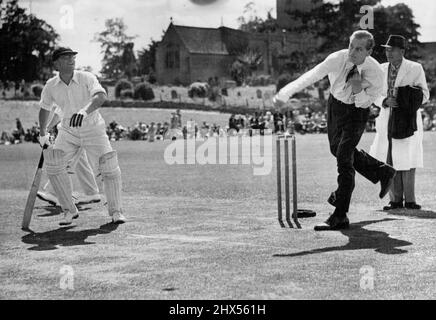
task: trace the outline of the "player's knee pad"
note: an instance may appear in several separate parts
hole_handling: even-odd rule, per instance
[[[77,209],[73,202],[72,197],[72,191],[71,180],[67,173],[66,166],[67,168],[67,163],[65,160],[65,154],[62,150],[50,148],[44,151],[44,157],[46,166],[46,170],[47,174],[55,192],[59,202],[63,210],[68,210],[71,212],[77,212]]]
[[[104,187],[108,205],[108,210],[110,215],[113,215],[114,212],[120,211],[122,206],[121,201],[121,189],[122,185],[121,178],[121,172],[118,163],[116,151],[112,151],[107,153],[100,157],[99,162],[99,170],[102,176],[103,182]]]
[[[118,163],[117,155],[116,151],[111,151],[101,156],[99,160],[99,170],[102,176],[103,180],[106,178],[116,178],[121,177],[121,172]]]
[[[66,173],[67,164],[65,160],[65,154],[62,150],[50,148],[44,151],[44,159],[46,167],[46,171],[49,176],[58,175],[64,173]]]

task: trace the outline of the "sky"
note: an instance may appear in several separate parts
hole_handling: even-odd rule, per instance
[[[60,44],[68,46],[79,52],[76,61],[77,66],[91,66],[94,72],[98,73],[101,68],[101,61],[102,57],[99,44],[92,41],[95,34],[105,29],[105,21],[110,18],[122,17],[127,27],[126,34],[138,36],[133,40],[135,52],[148,46],[150,39],[160,41],[163,33],[169,25],[171,17],[174,24],[202,27],[218,27],[222,25],[233,28],[238,28],[238,17],[243,15],[245,5],[251,1],[249,0],[19,0],[19,5],[54,27],[61,38]],[[417,23],[421,25],[419,31],[421,35],[419,39],[422,42],[436,41],[436,0],[382,0],[381,5],[388,6],[403,2],[412,8]],[[253,8],[260,17],[265,18],[269,10],[272,16],[276,18],[276,0],[251,0],[254,4]]]

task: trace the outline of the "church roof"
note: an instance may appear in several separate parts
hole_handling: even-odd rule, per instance
[[[187,26],[172,25],[172,26],[180,37],[187,49],[190,53],[211,54],[228,55],[229,53],[225,44],[222,37],[221,29],[193,27]]]

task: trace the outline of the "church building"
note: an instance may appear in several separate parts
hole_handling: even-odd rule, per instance
[[[278,31],[271,33],[251,33],[222,26],[218,28],[206,28],[176,25],[171,22],[156,50],[156,75],[158,83],[163,84],[180,83],[186,85],[196,81],[206,82],[210,77],[230,78],[230,70],[232,63],[236,60],[242,49],[255,51],[261,54],[263,62],[255,72],[255,74],[271,75],[276,76],[281,73],[281,69],[290,53],[297,51],[303,52],[311,48],[315,48],[317,44],[306,36],[292,34],[285,29],[294,26],[297,22],[287,13],[295,10],[306,11],[313,9],[312,1],[303,0],[277,0],[277,17]]]

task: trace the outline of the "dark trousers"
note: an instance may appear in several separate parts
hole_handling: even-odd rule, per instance
[[[372,182],[376,183],[380,181],[380,177],[386,168],[385,164],[377,160],[362,150],[357,150],[356,148],[365,129],[369,116],[369,109],[356,108],[354,104],[345,104],[330,95],[327,108],[327,117],[328,135],[331,153],[336,157],[337,161],[338,179],[337,177],[338,186],[336,192],[336,207],[335,214],[339,216],[345,216],[349,209],[351,196],[355,186],[355,170],[359,173]]]

